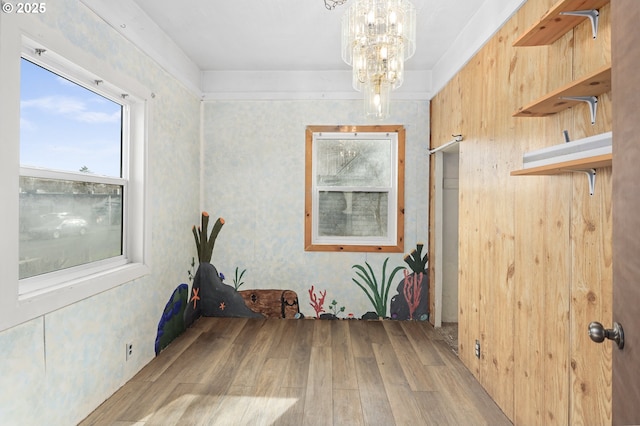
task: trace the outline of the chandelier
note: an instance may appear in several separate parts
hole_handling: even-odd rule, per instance
[[[406,0],[355,0],[342,18],[342,58],[347,64],[352,65],[352,84],[356,90],[364,92],[365,112],[368,117],[382,119],[388,116],[390,91],[401,86],[404,78],[404,61],[415,54],[416,10],[413,4]]]

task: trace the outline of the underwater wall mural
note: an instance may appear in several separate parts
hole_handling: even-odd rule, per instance
[[[308,291],[310,299],[309,305],[314,309],[316,319],[327,319],[331,320],[340,319],[339,315],[344,313],[345,309],[345,306],[338,307],[338,302],[334,299],[328,306],[329,312],[325,311],[324,304],[327,294],[327,290],[315,292],[315,286],[312,285]],[[353,314],[349,313],[346,317],[346,319],[351,319],[355,318]]]
[[[155,345],[156,355],[200,317],[276,318],[289,319],[304,319],[304,315],[300,310],[298,296],[295,291],[286,289],[256,289],[238,290],[244,283],[243,279],[247,270],[236,267],[232,286],[224,283],[225,277],[211,262],[215,241],[225,222],[221,217],[217,219],[210,234],[208,235],[209,213],[201,212],[201,226],[192,228],[198,256],[197,270],[193,273],[196,263],[193,258],[188,274],[192,284],[190,291],[188,284],[180,284],[174,291],[164,309],[159,323]],[[428,254],[422,255],[423,244],[417,244],[417,248],[403,258],[408,267],[402,266],[390,267],[388,257],[384,260],[379,276],[368,262],[351,266],[356,276],[351,279],[362,291],[374,309],[358,317],[352,313],[345,314],[345,306],[340,306],[334,298],[326,305],[327,289],[319,290],[313,285],[308,289],[309,305],[315,314],[309,318],[324,320],[351,319],[376,320],[383,319],[428,321],[429,315]],[[396,276],[401,271],[403,276],[396,288],[397,294],[390,298],[390,290]]]
[[[367,312],[363,317],[363,319],[387,318],[389,292],[394,276],[405,267],[401,266],[396,266],[387,279],[386,271],[389,258],[387,257],[383,264],[379,281],[370,264],[365,262],[366,268],[361,265],[353,265],[352,268],[356,270],[355,272],[358,278],[352,278],[353,282],[362,289],[372,304],[375,312]]]
[[[295,319],[300,315],[298,297],[295,291],[289,290],[259,289],[247,290],[239,291],[240,296],[244,299],[246,306],[254,312],[259,312],[269,318]]]
[[[425,321],[429,319],[429,302],[428,298],[429,292],[428,254],[426,253],[422,257],[423,244],[418,243],[416,248],[409,254],[405,256],[404,260],[408,265],[411,272],[404,270],[404,277],[397,286],[396,290],[398,293],[391,299],[390,310],[391,319],[404,320],[420,320]]]
[[[233,286],[224,283],[225,276],[219,272],[211,262],[216,239],[225,222],[223,218],[218,218],[209,235],[208,228],[210,217],[205,210],[201,215],[201,225],[192,227],[198,258],[197,268],[194,274],[191,270],[197,265],[193,259],[191,263],[191,268],[188,272],[192,284],[190,293],[187,284],[180,284],[174,291],[161,316],[158,328],[155,344],[156,355],[200,317],[279,318],[301,318],[297,295],[293,290],[272,289],[247,290],[239,291],[246,269],[241,271],[236,266]]]

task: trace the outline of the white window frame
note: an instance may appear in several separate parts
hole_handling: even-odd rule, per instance
[[[405,133],[404,126],[388,126],[308,126],[306,140],[306,168],[305,251],[404,252],[404,153]],[[382,187],[319,186],[315,178],[317,167],[317,143],[321,140],[383,140],[391,142],[391,179],[390,186]],[[323,191],[354,192],[360,191],[375,192],[386,192],[388,196],[387,217],[387,231],[384,237],[368,236],[319,236],[319,194]]]
[[[150,274],[149,246],[151,223],[145,212],[148,203],[147,178],[147,120],[150,110],[146,88],[117,72],[99,59],[89,57],[78,48],[48,33],[50,30],[38,27],[37,31],[21,28],[13,21],[0,16],[0,76],[0,90],[3,94],[0,104],[0,126],[3,130],[3,152],[0,156],[0,199],[6,203],[7,215],[0,223],[0,230],[4,238],[0,240],[0,285],[5,296],[0,299],[0,331]],[[123,157],[121,178],[115,179],[70,172],[19,166],[20,64],[22,57],[113,100],[124,106],[128,120],[123,120]],[[121,256],[21,280],[19,278],[19,178],[21,174],[38,177],[105,183],[118,183],[124,185],[123,204],[123,252]],[[37,33],[40,40],[55,40],[55,43],[45,43],[27,35]],[[35,49],[44,49],[44,53],[38,55]],[[96,80],[103,82],[96,88]],[[35,24],[26,22],[27,27]]]

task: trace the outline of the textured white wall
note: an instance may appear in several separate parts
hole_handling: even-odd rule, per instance
[[[151,202],[146,215],[152,222],[151,251],[151,275],[29,321],[0,333],[0,425],[75,425],[129,379],[154,356],[154,343],[158,322],[165,304],[174,288],[182,282],[188,282],[187,271],[189,262],[195,250],[190,229],[199,216],[200,150],[200,100],[161,68],[76,0],[57,0],[47,4],[46,14],[32,16],[1,14],[0,25],[7,25],[11,19],[32,38],[63,54],[70,52],[82,59],[81,65],[100,75],[116,73],[136,85],[148,88],[149,118],[148,186],[151,193]],[[125,342],[134,342],[134,357],[125,362]],[[18,142],[3,140],[2,144]],[[0,104],[7,101],[0,96]],[[2,297],[13,297],[5,293]]]
[[[314,284],[316,290],[327,290],[326,308],[333,298],[350,313],[359,316],[373,309],[364,292],[352,282],[352,265],[369,262],[379,278],[384,259],[389,255],[388,273],[396,266],[407,266],[403,261],[404,254],[304,252],[305,130],[307,125],[370,124],[364,120],[362,100],[327,101],[279,100],[275,101],[208,101],[204,103],[204,208],[213,217],[224,217],[225,223],[216,242],[212,262],[227,278],[226,282],[231,284],[235,268],[247,269],[242,289],[259,288],[291,289],[297,292],[301,309],[307,317],[315,314],[309,303],[308,289]],[[406,129],[405,209],[405,254],[413,249],[418,241],[427,244],[428,220],[428,179],[429,107],[426,101],[391,101],[392,116],[385,124],[403,124]],[[391,296],[401,278],[399,273],[392,284]]]

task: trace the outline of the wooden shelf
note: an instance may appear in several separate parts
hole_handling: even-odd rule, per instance
[[[612,151],[613,135],[611,131],[576,140],[528,152],[523,155],[523,169],[511,172],[511,176],[540,175],[555,175],[564,173],[579,172],[584,173],[588,178],[589,192],[592,196],[595,189],[596,169],[599,168],[612,166]]]
[[[585,172],[594,174],[593,169],[612,166],[612,149],[613,135],[611,131],[568,142],[554,145],[525,153],[523,157],[523,169],[510,172],[512,176],[533,175],[552,175],[570,172]]]
[[[612,166],[612,154],[605,154],[597,156],[562,162],[518,170],[510,172],[512,176],[537,175],[553,175],[576,171],[581,171],[598,168]]]
[[[611,0],[562,0],[557,3],[534,25],[517,39],[513,44],[515,46],[535,46],[548,45],[553,43],[588,17],[583,16],[563,15],[562,12],[567,12],[587,10],[597,10],[609,3]]]
[[[582,102],[578,100],[562,99],[568,97],[579,97],[598,96],[611,90],[611,65],[609,64],[599,69],[592,73],[570,83],[546,95],[526,106],[520,108],[512,115],[515,117],[545,117],[557,113]]]

